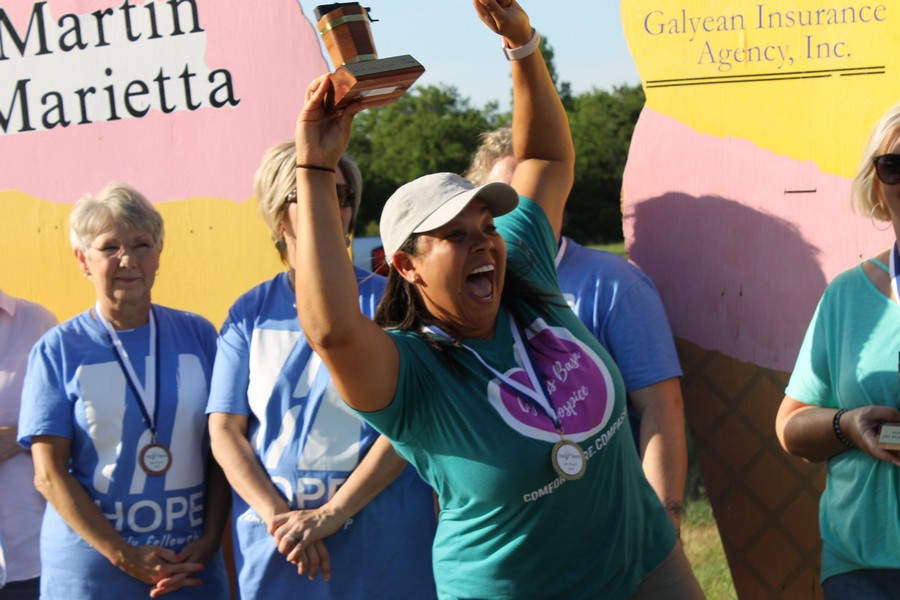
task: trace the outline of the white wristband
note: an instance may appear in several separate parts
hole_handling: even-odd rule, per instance
[[[516,48],[509,48],[506,40],[504,37],[501,43],[505,54],[509,61],[521,60],[531,55],[538,48],[540,40],[540,36],[533,27],[532,29],[531,39],[523,46]]]

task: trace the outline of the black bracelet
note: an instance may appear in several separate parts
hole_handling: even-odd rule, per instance
[[[840,426],[840,417],[849,410],[843,407],[836,412],[833,418],[832,425],[835,435],[838,439],[841,442],[848,448],[855,448],[855,445],[850,442],[843,433]]]
[[[296,164],[295,168],[300,169],[306,169],[322,171],[328,172],[335,173],[335,169],[328,167],[319,165],[307,164]]]

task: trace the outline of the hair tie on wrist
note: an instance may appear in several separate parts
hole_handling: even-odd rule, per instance
[[[517,48],[509,48],[506,39],[503,37],[501,44],[508,61],[514,61],[523,59],[531,55],[538,48],[540,40],[540,36],[532,26],[531,39],[524,45]]]
[[[846,438],[841,429],[840,424],[840,417],[849,410],[845,408],[841,408],[835,413],[832,424],[833,430],[838,440],[844,444],[848,448],[855,448],[855,445]]]
[[[323,171],[328,172],[335,173],[335,169],[328,167],[319,165],[307,164],[296,164],[294,168],[301,169],[305,169]]]

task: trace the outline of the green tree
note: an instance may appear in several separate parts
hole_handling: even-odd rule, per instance
[[[355,119],[348,152],[357,162],[362,172],[364,182],[363,199],[358,220],[360,232],[364,231],[367,223],[378,220],[383,206],[389,196],[401,185],[424,174],[443,171],[459,173],[465,170],[478,143],[478,134],[498,126],[501,118],[494,102],[482,109],[473,108],[467,99],[461,98],[455,87],[439,85],[416,87],[394,104],[360,113]]]
[[[417,86],[393,105],[365,111],[356,117],[348,151],[359,164],[364,180],[363,201],[357,223],[357,234],[375,235],[382,207],[390,195],[401,185],[424,174],[443,171],[462,172],[467,166],[477,146],[479,134],[510,122],[510,113],[499,113],[497,103],[490,103],[482,109],[472,107],[468,98],[462,98],[455,87],[439,85],[435,86]],[[568,204],[565,232],[581,243],[604,243],[622,240],[621,211],[620,201],[623,172],[635,124],[644,104],[642,87],[623,85],[610,91],[594,90],[573,96],[569,82],[560,81],[555,67],[553,48],[542,38],[542,49],[552,77],[567,109],[577,155],[574,187]]]
[[[541,35],[539,43],[539,47],[543,56],[553,83],[566,109],[570,111],[573,107],[573,95],[570,82],[566,81],[561,81],[555,65],[555,53],[547,38]],[[512,95],[511,74],[509,76],[510,84],[509,97],[512,104]],[[507,115],[507,119],[511,118],[511,115]]]
[[[564,232],[581,243],[604,243],[623,240],[621,205],[622,177],[635,124],[644,104],[644,94],[640,85],[615,87],[611,92],[596,90],[575,96],[568,116],[577,155],[573,189],[567,207],[567,219]]]
[[[615,87],[611,92],[596,90],[573,96],[570,83],[561,80],[555,64],[555,53],[547,38],[541,37],[540,47],[553,82],[568,113],[577,156],[575,180],[567,208],[567,222],[564,232],[582,243],[602,243],[622,240],[620,196],[623,172],[634,127],[644,104],[644,94],[640,85]]]
[[[553,49],[549,42],[548,38],[541,36],[539,47],[543,56],[552,80],[563,103],[567,110],[573,109],[573,96],[570,83],[566,81],[560,81],[559,76],[555,64],[555,54]]]

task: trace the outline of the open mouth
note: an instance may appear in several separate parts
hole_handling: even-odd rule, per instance
[[[474,297],[481,300],[489,300],[493,298],[494,288],[494,267],[491,265],[485,265],[474,270],[466,279],[466,287],[470,294]]]

